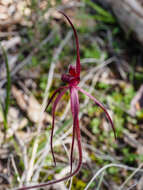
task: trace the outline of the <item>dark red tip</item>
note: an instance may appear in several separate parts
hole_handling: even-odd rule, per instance
[[[60,11],[59,12],[64,15],[70,24],[74,32],[74,34],[76,41],[76,51],[77,55],[76,66],[76,70],[77,76],[80,76],[80,57],[79,48],[79,44],[77,32],[69,17],[64,13],[65,12]]]

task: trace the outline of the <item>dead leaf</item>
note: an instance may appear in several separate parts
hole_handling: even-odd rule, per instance
[[[10,126],[8,129],[7,133],[7,137],[11,137],[16,131],[23,128],[28,124],[28,120],[21,115],[20,116],[20,112],[17,108],[13,107],[11,107],[9,108],[8,117],[8,126]]]
[[[27,103],[28,104],[26,100],[26,95],[25,97],[23,91],[19,90],[14,86],[12,86],[12,93],[16,100],[20,108],[24,111],[26,111],[27,107]]]
[[[18,89],[14,86],[12,86],[12,93],[16,100],[18,105],[19,105],[20,109],[21,109],[25,112],[26,112],[28,117],[32,122],[37,123],[38,123],[40,115],[41,110],[41,106],[37,100],[32,94],[29,96],[24,92],[23,91]],[[44,114],[43,121],[48,122],[50,122],[51,124],[52,119],[50,115],[45,112]]]
[[[137,190],[143,190],[143,175],[140,179],[138,184],[137,185]]]
[[[124,135],[124,141],[132,147],[137,148],[142,145],[140,143],[140,142],[136,140],[137,136],[137,134],[128,132],[129,131],[123,131]]]
[[[134,97],[131,102],[131,106],[129,112],[132,116],[136,116],[136,112],[142,109],[143,107],[143,86],[142,84]]]

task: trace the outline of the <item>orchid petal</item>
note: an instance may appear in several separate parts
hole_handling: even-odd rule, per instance
[[[53,137],[54,131],[55,117],[55,111],[58,103],[64,94],[66,93],[67,89],[63,89],[65,90],[61,92],[56,98],[53,104],[52,111],[52,122],[51,137],[51,141],[50,146],[51,144],[51,149],[53,160],[56,167],[56,162],[53,149]]]
[[[79,45],[78,36],[76,30],[73,25],[70,19],[69,18],[64,12],[60,11],[59,12],[64,15],[70,24],[74,32],[74,34],[76,41],[76,51],[77,55],[76,66],[76,70],[77,76],[80,76],[80,60]]]
[[[64,181],[70,178],[78,173],[81,167],[82,163],[82,151],[80,132],[78,116],[79,107],[78,92],[76,88],[71,88],[70,93],[71,91],[71,107],[73,115],[73,125],[75,129],[76,138],[78,147],[79,156],[79,160],[78,164],[76,168],[73,172],[66,176],[62,178],[57,180],[53,180],[45,183],[43,183],[36,185],[25,187],[19,188],[16,190],[29,190],[29,189],[45,187],[49,185],[50,185]],[[57,107],[56,106],[56,103],[58,101],[54,100],[56,101],[55,103],[54,101],[55,106],[52,107]],[[56,108],[52,109],[54,110]],[[60,97],[60,94],[59,95]],[[54,114],[54,111],[53,112]]]
[[[71,87],[70,89],[70,93],[71,105],[71,111],[74,119],[75,116],[77,118],[78,117],[79,109],[79,103],[78,92],[76,88],[75,87]]]
[[[82,152],[81,137],[79,124],[79,120],[77,117],[75,129],[76,130],[77,142],[79,154],[79,162],[76,170],[74,175],[76,175],[80,170],[82,163]],[[73,174],[72,175],[73,177]]]
[[[74,65],[70,65],[69,67],[69,71],[70,75],[74,76],[75,78],[76,76],[76,67]]]
[[[64,89],[67,89],[68,87],[69,86],[65,86],[61,87],[54,91],[54,92],[49,100],[47,105],[45,109],[46,110],[56,95],[57,93]]]
[[[74,144],[75,138],[76,128],[77,127],[73,126],[72,140],[71,150],[70,157],[70,173],[72,173],[72,168],[73,158],[73,154]]]
[[[102,108],[102,109],[105,113],[107,118],[110,123],[113,130],[115,139],[116,139],[116,132],[114,126],[114,125],[110,116],[105,107],[94,97],[87,92],[81,88],[80,87],[76,87],[78,90],[86,95],[91,99],[101,108]]]
[[[79,148],[79,163],[81,164],[80,162],[82,162],[82,151],[80,139],[80,134],[79,121],[78,117],[79,111],[79,103],[78,92],[76,88],[72,87],[70,89],[71,109],[73,117],[73,136],[72,141],[71,154],[70,161],[71,171],[72,173],[72,169],[73,153],[74,144],[75,132],[77,136],[78,150]]]

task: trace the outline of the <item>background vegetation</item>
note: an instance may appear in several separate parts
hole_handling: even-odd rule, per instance
[[[117,134],[117,139],[115,142],[113,133],[108,123],[102,110],[95,106],[93,102],[83,95],[80,96],[80,126],[82,135],[83,157],[83,164],[80,173],[67,183],[64,182],[47,187],[46,189],[72,189],[80,190],[87,189],[87,184],[89,190],[112,190],[131,189],[141,190],[143,187],[143,171],[142,167],[143,159],[143,104],[142,100],[143,94],[143,83],[142,46],[129,34],[125,34],[118,23],[113,13],[95,2],[88,0],[71,1],[67,0],[36,0],[12,1],[9,0],[1,2],[1,6],[0,39],[5,51],[1,49],[0,68],[0,123],[1,130],[0,135],[0,189],[11,189],[19,186],[44,182],[64,176],[69,172],[69,150],[72,138],[72,118],[70,113],[69,94],[65,95],[58,108],[56,120],[56,126],[54,138],[54,149],[58,166],[54,167],[50,149],[51,113],[51,106],[45,113],[44,111],[47,101],[54,90],[63,84],[60,78],[62,73],[67,72],[68,65],[75,62],[76,58],[74,41],[71,28],[67,23],[63,17],[57,10],[62,10],[70,17],[78,32],[80,47],[81,62],[82,66],[81,81],[80,85],[92,94],[105,105],[113,119]],[[74,162],[75,166],[78,159],[78,155],[75,148],[74,155],[75,157]],[[89,183],[93,176],[95,178],[90,186]]]

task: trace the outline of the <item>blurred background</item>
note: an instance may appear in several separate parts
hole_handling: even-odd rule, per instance
[[[67,175],[70,170],[69,161],[70,148],[72,140],[72,121],[69,98],[69,93],[65,94],[59,104],[56,114],[56,121],[54,137],[54,148],[57,166],[54,166],[50,149],[50,144],[51,124],[52,118],[51,111],[52,105],[44,112],[48,100],[56,88],[65,85],[61,80],[61,74],[67,72],[69,64],[74,64],[76,60],[75,43],[72,29],[62,15],[56,11],[61,10],[69,16],[74,25],[77,30],[80,44],[81,68],[81,79],[80,86],[91,94],[104,104],[113,120],[116,130],[117,136],[117,140],[114,139],[114,135],[110,125],[106,119],[104,112],[83,94],[79,94],[80,100],[80,125],[82,138],[83,160],[82,168],[79,173],[67,182],[63,182],[44,188],[52,190],[65,190],[69,189],[74,190],[127,190],[131,189],[136,190],[143,190],[143,84],[143,47],[142,25],[143,9],[142,1],[136,0],[112,1],[114,0],[64,0],[0,0],[0,42],[1,46],[0,53],[0,159],[0,190],[12,189],[16,187],[20,187],[24,185],[35,184],[54,179],[58,179]],[[77,150],[75,145],[74,154],[74,169],[79,159]]]

